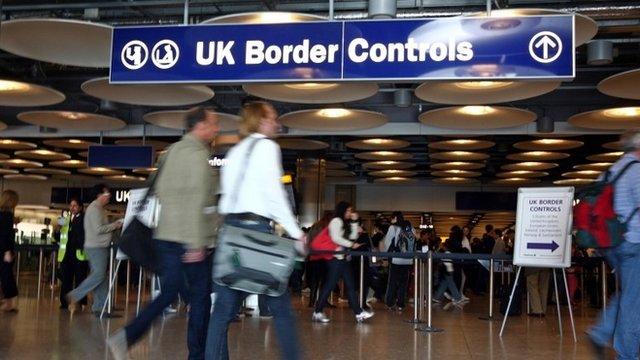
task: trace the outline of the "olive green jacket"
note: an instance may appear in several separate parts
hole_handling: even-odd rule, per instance
[[[215,237],[217,229],[215,208],[218,189],[218,177],[208,162],[211,154],[209,147],[191,135],[186,133],[180,141],[172,145],[167,152],[161,159],[154,191],[159,200],[160,208],[158,223],[153,236],[157,239],[185,244],[188,248],[211,247],[215,246]]]

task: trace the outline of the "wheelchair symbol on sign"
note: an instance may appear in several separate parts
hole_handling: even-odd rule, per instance
[[[562,52],[563,45],[559,36],[552,32],[548,31],[542,31],[533,36],[529,43],[529,52],[533,59],[541,63],[550,63],[556,60]]]
[[[123,48],[121,54],[121,61],[123,65],[127,68],[131,70],[136,70],[144,66],[148,59],[148,49],[146,45],[142,42],[138,40],[134,40],[127,43]]]
[[[165,39],[160,41],[153,47],[152,52],[152,61],[157,68],[164,69],[168,69],[174,66],[177,62],[179,58],[180,53],[177,44],[173,41]]]

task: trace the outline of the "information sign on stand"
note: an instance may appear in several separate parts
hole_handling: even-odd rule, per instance
[[[518,266],[529,267],[558,268],[568,268],[571,264],[571,240],[572,212],[574,193],[574,187],[555,187],[551,188],[520,188],[518,192],[518,199],[513,263]]]

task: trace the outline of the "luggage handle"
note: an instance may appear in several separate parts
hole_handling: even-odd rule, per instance
[[[254,236],[245,234],[246,235],[244,235],[246,239],[256,244],[263,246],[272,246],[276,243],[275,242],[266,240],[262,240],[255,237]]]

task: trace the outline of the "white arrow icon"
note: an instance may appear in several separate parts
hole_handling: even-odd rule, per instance
[[[541,63],[549,63],[554,61],[562,54],[562,42],[558,35],[549,31],[542,31],[533,36],[529,44],[529,52],[533,59]],[[542,57],[536,52],[542,47]],[[552,50],[556,50],[554,54],[551,54]]]

